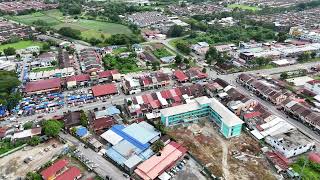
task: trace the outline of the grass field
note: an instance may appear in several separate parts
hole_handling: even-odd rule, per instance
[[[101,35],[107,37],[113,34],[130,34],[131,30],[126,26],[119,24],[103,22],[103,21],[90,20],[80,19],[74,19],[70,17],[66,17],[58,10],[48,10],[50,11],[38,12],[29,15],[13,16],[6,16],[6,18],[25,24],[29,25],[33,25],[33,21],[41,20],[45,21],[48,25],[56,29],[60,29],[62,27],[69,27],[80,30],[82,34],[81,36],[86,39],[95,38],[102,39]]]
[[[0,45],[0,52],[1,52],[5,49],[9,47],[13,47],[17,50],[26,48],[30,46],[38,46],[42,47],[43,43],[42,42],[27,40],[23,40],[25,41],[20,41],[16,43],[6,44]]]
[[[302,172],[302,170],[304,163],[304,159],[306,158],[302,158],[298,160],[299,161],[291,165],[293,169],[297,172],[301,174],[303,180],[307,180],[320,179],[320,171],[318,167],[314,164],[311,164],[311,162],[307,160],[306,166],[304,168]]]
[[[228,8],[232,8],[232,9],[237,8],[244,9],[242,10],[247,10],[256,11],[261,10],[261,9],[257,7],[251,6],[240,4],[232,4],[228,6]]]

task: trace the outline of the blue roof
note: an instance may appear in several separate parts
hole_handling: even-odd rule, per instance
[[[127,159],[125,158],[114,149],[113,148],[109,148],[108,150],[107,148],[106,155],[118,164],[121,165],[125,164],[124,163]]]
[[[121,125],[115,125],[110,129],[114,132],[138,148],[142,151],[143,151],[149,147],[150,146],[148,143],[144,143],[146,144],[140,142],[136,139],[124,132],[123,133],[123,129],[125,129],[125,126]]]
[[[145,122],[140,122],[139,124],[135,123],[132,124],[124,129],[123,128],[123,132],[124,132],[129,135],[133,138],[139,141],[140,143],[145,144],[149,142],[156,137],[160,135],[160,133],[155,130],[153,126]]]
[[[87,134],[87,129],[84,127],[79,127],[76,132],[77,136],[82,137]]]
[[[107,111],[107,115],[109,116],[117,114],[120,114],[120,110],[118,109],[114,106],[111,106],[106,109]]]

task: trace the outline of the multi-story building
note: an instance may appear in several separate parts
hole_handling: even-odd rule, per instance
[[[220,127],[220,132],[227,138],[228,138],[240,135],[243,121],[229,110],[217,100],[214,98],[209,98],[205,96],[202,96],[189,101],[185,104],[160,110],[162,123],[168,126],[172,126],[184,123],[190,123],[198,120],[202,118],[208,118],[215,123]]]
[[[282,153],[285,157],[289,158],[303,153],[313,149],[315,145],[315,143],[309,138],[299,131],[297,130],[293,130],[293,131],[273,136],[269,136],[265,138],[266,142],[269,144],[278,151]]]

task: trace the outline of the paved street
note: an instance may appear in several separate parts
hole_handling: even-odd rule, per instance
[[[92,161],[96,164],[99,165],[93,170],[96,171],[99,175],[99,176],[103,177],[103,178],[107,176],[107,175],[113,179],[114,180],[124,180],[126,179],[123,175],[122,171],[121,171],[115,166],[104,158],[102,156],[98,155],[98,153],[89,148],[84,148],[84,144],[82,143],[77,139],[69,134],[60,133],[59,136],[63,139],[67,141],[67,142],[76,146],[77,146],[77,148],[84,156]]]

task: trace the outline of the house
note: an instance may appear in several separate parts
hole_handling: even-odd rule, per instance
[[[81,124],[80,122],[80,118],[81,112],[79,111],[68,111],[64,116],[64,126],[66,130],[68,130],[73,127],[76,126],[80,125]]]
[[[289,132],[278,135],[273,136],[269,136],[265,138],[266,143],[270,144],[271,146],[281,153],[287,158],[293,157],[301,154],[314,149],[315,147],[315,142],[314,142],[308,137],[302,133],[298,130],[294,130]]]
[[[143,47],[139,44],[133,44],[132,47],[133,50],[138,54],[143,52]]]
[[[309,81],[304,85],[304,89],[305,88],[310,91],[318,95],[320,95],[320,80],[311,80],[313,81]]]
[[[21,139],[26,139],[30,138],[34,136],[41,135],[42,128],[40,126],[39,128],[35,128],[21,131],[19,132],[15,132],[12,137],[11,139],[14,141],[14,140]]]
[[[184,72],[180,70],[176,70],[175,72],[174,70],[174,75],[178,82],[183,83],[187,82],[189,79],[185,74]]]
[[[112,127],[116,123],[113,117],[109,116],[108,117],[104,117],[96,118],[91,121],[90,122],[90,128],[94,131],[95,131],[96,134],[100,134],[104,132],[108,129]]]
[[[203,72],[201,72],[201,69],[196,67],[191,67],[193,68],[188,69],[185,74],[187,75],[190,81],[199,80],[206,79],[208,76],[209,75]]]
[[[46,168],[40,172],[41,175],[44,180],[48,180],[56,178],[58,174],[59,174],[64,171],[67,167],[65,167],[69,164],[68,160],[64,159],[61,159],[57,161],[50,166]]]
[[[55,178],[55,180],[73,180],[80,179],[82,175],[81,176],[81,172],[80,169],[74,166],[73,166],[69,168],[64,172]]]
[[[138,165],[136,170],[134,171],[141,179],[146,180],[151,180],[155,179],[162,174],[162,173],[171,168],[180,160],[184,157],[187,151],[186,147],[185,149],[181,144],[172,141],[164,147],[163,150],[160,151],[159,155],[154,155],[150,158],[139,165]]]
[[[97,85],[92,87],[92,92],[95,97],[108,96],[109,96],[113,95],[118,94],[118,90],[116,84],[114,83],[109,83],[111,84]]]
[[[85,73],[97,72],[101,70],[102,68],[101,62],[102,60],[101,56],[93,49],[84,49],[80,51],[80,63],[82,71],[87,72]]]
[[[197,44],[193,44],[191,47],[192,52],[193,52],[198,55],[200,56],[204,56],[207,52],[209,49],[209,44],[205,42],[198,42]]]
[[[136,94],[141,92],[141,86],[139,80],[140,79],[130,78],[132,77],[127,77],[123,80],[122,85],[122,87],[124,91],[125,94]]]
[[[54,79],[41,80],[37,81],[29,82],[26,84],[23,92],[27,94],[27,95],[38,94],[54,92],[59,92],[61,89],[61,79],[59,78],[52,78]]]

